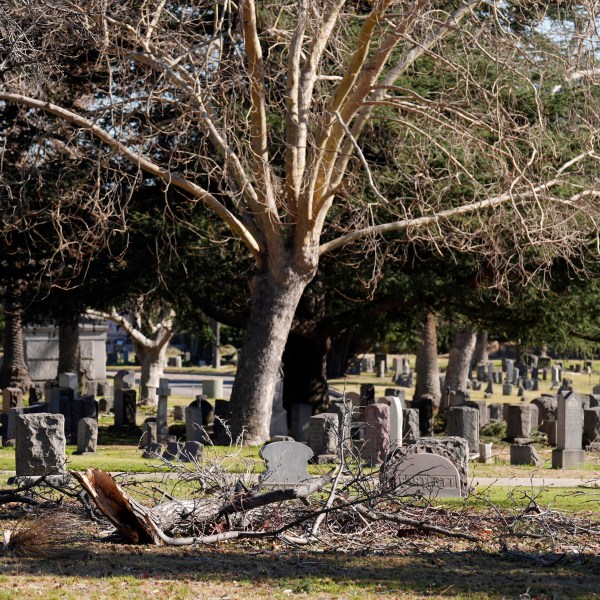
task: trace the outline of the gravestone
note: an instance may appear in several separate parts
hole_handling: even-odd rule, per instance
[[[158,399],[156,421],[158,442],[162,442],[164,438],[169,435],[168,426],[168,401],[171,391],[169,387],[169,380],[165,378],[161,378],[159,381],[159,386],[157,391]]]
[[[98,424],[97,419],[86,417],[78,420],[77,433],[77,454],[96,453],[98,434]]]
[[[494,388],[493,379],[490,377],[489,376],[487,383],[487,385],[485,391],[486,394],[494,394]]]
[[[98,415],[98,404],[94,395],[86,395],[74,399],[71,403],[71,410],[70,419],[71,429],[70,433],[71,443],[78,444],[79,421],[87,418],[95,420],[97,423]],[[68,436],[69,432],[65,432]]]
[[[483,363],[478,363],[477,368],[477,380],[481,382],[487,380],[487,369],[485,364]]]
[[[161,457],[163,452],[161,444],[156,442],[150,442],[147,446],[142,454],[142,458],[147,459],[157,459]]]
[[[197,441],[189,441],[189,440],[184,443],[180,454],[180,458],[182,462],[189,462],[199,464],[203,462],[203,454],[204,446],[201,442]]]
[[[151,421],[147,419],[144,423],[142,429],[143,432],[138,446],[140,448],[147,448],[151,444],[156,444],[158,440],[157,439],[157,430],[155,418],[151,418],[154,419]]]
[[[69,373],[60,373],[58,376],[58,388],[64,388],[73,390],[73,397],[77,399],[78,393],[78,377],[76,373],[67,372]]]
[[[375,402],[375,388],[373,384],[361,384],[360,389],[360,406],[366,406]]]
[[[384,371],[387,371],[388,367],[388,362],[387,364],[388,357],[386,353],[375,353],[374,361],[375,363],[378,367],[383,363],[383,367]]]
[[[514,361],[510,359],[506,359],[505,361],[506,373],[506,382],[510,384],[514,381],[514,376],[515,370],[514,365]]]
[[[202,410],[194,402],[185,408],[186,441],[190,441],[203,442],[205,438],[203,427]]]
[[[590,394],[589,397],[589,408],[591,408],[600,407],[600,395],[596,394]]]
[[[513,394],[513,385],[509,383],[504,383],[502,389],[502,394],[505,396],[509,396]]]
[[[203,380],[202,385],[202,390],[203,394],[209,398],[215,399],[224,397],[223,386],[223,379],[219,378]]]
[[[108,413],[113,410],[113,399],[108,397],[101,397],[98,401],[98,412],[102,414]]]
[[[488,403],[484,400],[470,400],[464,404],[467,406],[478,409],[479,413],[479,428],[485,426],[489,421],[488,407]]]
[[[132,429],[136,427],[136,418],[137,414],[136,401],[137,394],[136,390],[131,389],[129,390],[121,390],[122,414],[121,416],[122,428]],[[115,426],[116,424],[116,418],[115,419]],[[114,415],[116,416],[116,410]]]
[[[498,422],[503,420],[503,405],[498,403],[488,404],[489,418],[489,422]]]
[[[124,398],[124,394],[133,391],[135,392],[135,371],[131,370],[119,370],[114,378],[114,424],[116,428],[126,427],[126,411]]]
[[[528,444],[524,445],[516,444],[510,444],[510,465],[519,465],[542,466],[543,462],[536,450],[534,446]]]
[[[377,363],[377,377],[380,378],[385,378],[387,373],[386,367],[384,361],[380,361],[382,362]]]
[[[389,444],[390,452],[402,446],[403,440],[403,407],[400,398],[394,397],[390,397],[389,410],[390,419]]]
[[[227,424],[230,418],[230,405],[229,401],[221,399],[216,399],[215,402],[213,429],[213,433],[215,440],[227,443],[229,440],[230,435],[228,431],[228,426]]]
[[[3,389],[2,390],[2,413],[8,413],[11,408],[23,408],[23,393],[21,389],[12,387],[8,387]]]
[[[307,442],[308,438],[309,420],[312,416],[313,410],[311,404],[299,403],[290,405],[290,416],[291,420],[290,429],[291,436],[298,442]]]
[[[283,391],[284,381],[282,369],[280,367],[274,389],[272,404],[270,427],[270,437],[281,435],[288,436],[288,417],[287,412],[283,406]]]
[[[572,392],[558,395],[557,420],[557,447],[552,453],[552,468],[566,468],[574,466],[581,465],[585,462],[585,453],[582,448],[583,424],[583,409],[581,399],[576,393]]]
[[[403,440],[404,444],[410,444],[419,439],[420,436],[419,409],[403,409]]]
[[[551,369],[551,374],[552,380],[551,389],[559,386],[560,384],[561,379],[562,371],[560,367],[556,365],[554,365]]]
[[[478,460],[480,463],[489,464],[493,462],[492,447],[493,447],[492,443],[483,443],[479,442],[479,455]]]
[[[185,407],[180,405],[175,405],[173,408],[173,419],[174,421],[185,422]]]
[[[307,470],[308,462],[313,456],[312,450],[304,444],[296,441],[282,441],[265,445],[259,452],[260,456],[265,460],[266,471],[261,475],[260,484],[264,486],[272,486],[282,488],[293,488],[312,479]]]
[[[368,465],[375,465],[383,463],[386,455],[389,450],[390,438],[389,439],[390,427],[390,407],[385,404],[373,404],[366,407],[366,418],[365,441],[361,451],[361,457]]]
[[[584,410],[583,442],[587,446],[594,444],[596,448],[600,442],[600,407],[595,407]]]
[[[352,405],[346,398],[345,402],[343,398],[339,398],[330,403],[330,412],[338,415],[338,431],[340,435],[340,441],[344,443],[346,448],[350,450],[352,449],[352,437],[351,433],[352,411]]]
[[[323,413],[318,415],[313,416],[309,419],[308,444],[313,453],[313,462],[320,464],[335,462],[337,458],[339,441],[338,428],[339,419],[337,413]]]
[[[420,437],[429,437],[433,436],[434,428],[434,410],[435,406],[433,397],[425,395],[412,401],[412,407],[418,410],[419,416]]]
[[[512,404],[507,406],[507,413],[506,417],[507,425],[507,439],[512,440],[516,438],[529,438],[531,430],[531,405],[518,405]]]
[[[448,435],[452,437],[460,437],[466,439],[469,447],[470,454],[477,454],[479,450],[479,410],[471,407],[462,407],[451,407],[448,412]]]
[[[447,437],[443,438],[422,438],[412,445],[399,448],[390,455],[380,474],[380,480],[383,486],[388,486],[393,489],[400,488],[397,493],[444,497],[466,497],[469,491],[468,476],[468,458],[469,452],[467,440],[456,437]]]
[[[531,427],[530,431],[532,431],[538,428],[539,418],[539,408],[537,404],[531,403],[528,405],[530,406],[531,416],[530,415],[531,423]]]
[[[60,414],[38,413],[39,414],[18,415],[15,420],[16,440],[16,474],[17,480],[22,477],[55,476],[62,482],[66,477],[65,467],[66,461],[66,441],[64,431],[64,416]]]
[[[169,461],[180,461],[181,459],[183,448],[183,443],[175,441],[167,441],[165,450],[162,455],[162,459]]]

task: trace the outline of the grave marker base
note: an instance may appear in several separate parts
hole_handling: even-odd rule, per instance
[[[583,465],[585,461],[585,451],[574,449],[554,449],[552,452],[552,468],[559,469]]]

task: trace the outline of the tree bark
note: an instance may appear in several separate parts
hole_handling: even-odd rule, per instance
[[[473,366],[476,367],[480,363],[488,363],[488,332],[484,330],[477,332],[475,347],[473,355]]]
[[[158,346],[146,346],[142,344],[134,339],[134,346],[137,357],[141,367],[140,382],[140,402],[145,405],[152,406],[157,406],[158,402],[157,390],[159,385],[159,380],[164,376],[164,369],[166,362],[166,357],[168,342]]]
[[[79,331],[79,326],[78,319],[59,322],[59,354],[57,374],[64,373],[76,373],[79,381],[81,378],[80,344]]]
[[[416,399],[426,395],[432,397],[435,406],[439,408],[441,396],[439,367],[438,363],[437,342],[437,318],[435,313],[431,311],[427,311],[424,317],[423,327],[420,340],[417,344],[416,359],[416,384],[414,398]]]
[[[466,390],[471,361],[475,345],[476,337],[475,333],[469,329],[463,329],[456,332],[449,355],[448,365],[445,379],[444,390],[441,403],[442,407],[447,408],[448,404],[448,391]]]
[[[27,393],[32,384],[24,356],[24,350],[22,326],[22,309],[17,294],[8,288],[4,308],[4,317],[5,323],[3,348],[4,354],[2,368],[0,372],[0,388],[16,387]]]
[[[250,319],[246,332],[230,401],[230,422],[232,434],[235,438],[243,434],[243,444],[258,445],[269,439],[269,433],[273,393],[279,367],[297,306],[304,290],[310,279],[296,273],[290,268],[279,270],[280,276],[268,271],[255,276]]]
[[[283,398],[284,407],[288,409],[292,404],[303,403],[312,405],[316,410],[322,411],[328,407],[327,361],[330,344],[330,337],[326,334],[320,335],[318,331],[311,331],[309,335],[298,334],[292,331],[288,337],[283,356],[283,369],[284,375]]]

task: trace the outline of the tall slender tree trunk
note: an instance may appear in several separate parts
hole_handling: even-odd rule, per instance
[[[488,363],[488,332],[484,330],[482,331],[477,331],[475,347],[473,355],[472,364],[476,367],[480,363]]]
[[[76,373],[81,380],[80,340],[79,335],[79,326],[78,319],[73,320],[60,321],[58,326],[59,336],[59,355],[57,373]]]
[[[299,275],[289,268],[278,277],[268,271],[255,276],[250,318],[246,331],[230,402],[230,420],[232,435],[237,437],[243,433],[245,444],[256,445],[264,443],[269,437],[269,431],[272,408],[272,401],[277,374],[297,306],[310,277]]]
[[[8,288],[4,308],[4,316],[5,324],[3,348],[4,354],[2,368],[0,372],[0,388],[11,387],[17,387],[27,393],[32,384],[25,361],[22,325],[22,310],[17,293]]]
[[[140,382],[140,400],[142,404],[149,406],[157,406],[158,402],[157,390],[159,386],[159,381],[164,375],[164,370],[166,363],[166,357],[168,342],[158,346],[146,346],[134,340],[134,345],[137,357],[141,367]]]
[[[468,378],[473,352],[475,347],[476,337],[475,333],[469,329],[463,329],[456,332],[449,355],[448,365],[446,373],[441,405],[443,409],[448,407],[448,391],[466,390]]]
[[[439,407],[441,398],[440,379],[437,348],[437,318],[434,312],[428,310],[425,315],[420,339],[417,345],[416,358],[416,376],[415,399],[425,396],[429,396],[433,398],[435,407]]]

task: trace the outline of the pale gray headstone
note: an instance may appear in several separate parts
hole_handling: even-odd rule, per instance
[[[492,443],[483,443],[479,442],[479,462],[486,464],[493,462],[492,447],[493,447]]]
[[[580,397],[574,391],[565,395],[558,395],[557,416],[557,443],[559,449],[575,449],[580,450],[582,446],[583,418],[583,409]]]
[[[312,450],[304,444],[294,441],[282,441],[269,444],[260,449],[260,456],[265,460],[266,470],[261,477],[261,484],[280,487],[294,487],[307,481],[311,478],[307,470],[308,461],[312,458],[313,454]]]
[[[389,397],[390,417],[390,425],[389,436],[390,452],[402,446],[403,442],[403,410],[402,401],[397,397]]]
[[[203,380],[202,384],[202,388],[203,394],[207,396],[208,398],[221,399],[224,397],[223,386],[223,379],[219,378]]]
[[[88,417],[79,420],[77,427],[77,454],[96,453],[98,434],[98,423],[96,419]]]

